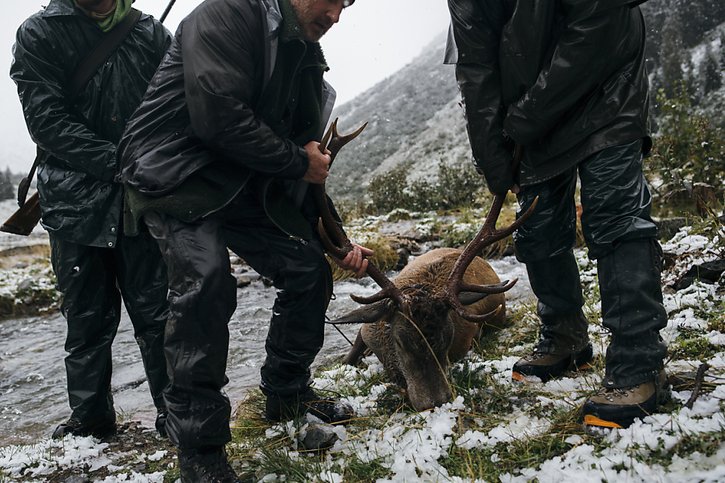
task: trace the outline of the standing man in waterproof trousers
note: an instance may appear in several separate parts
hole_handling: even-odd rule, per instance
[[[475,162],[493,193],[516,192],[521,214],[539,197],[535,212],[514,235],[516,257],[526,265],[541,322],[540,339],[532,353],[514,364],[512,376],[518,381],[534,375],[544,381],[591,362],[592,353],[577,264],[573,255],[576,221],[574,197],[578,175],[581,186],[582,225],[590,257],[597,261],[602,307],[602,323],[611,333],[601,390],[584,402],[583,421],[586,426],[625,427],[652,412],[669,395],[662,363],[667,351],[658,331],[668,322],[662,303],[660,276],[662,257],[655,224],[650,216],[651,195],[642,173],[642,160],[652,145],[647,131],[648,89],[644,55],[645,25],[637,0],[448,0],[452,23],[447,62],[456,63],[456,75],[465,106],[468,134]],[[523,156],[517,170],[511,162],[515,144],[523,148]]]
[[[261,371],[261,389],[266,397],[266,419],[279,422],[308,412],[332,424],[352,418],[351,407],[319,396],[310,386],[310,366],[323,344],[324,315],[332,292],[331,272],[314,228],[318,215],[308,183],[324,183],[330,161],[329,151],[322,152],[319,143],[332,108],[334,93],[322,78],[327,66],[318,41],[338,20],[352,0],[207,0],[181,22],[166,58],[155,75],[140,107],[128,125],[120,146],[129,210],[129,229],[146,225],[158,242],[169,269],[170,307],[166,344],[171,383],[164,395],[169,409],[167,427],[171,441],[178,447],[182,482],[237,481],[223,448],[230,439],[230,403],[223,391],[229,343],[228,322],[236,307],[236,282],[230,272],[229,248],[274,283],[277,293],[265,347],[267,355]],[[356,246],[340,264],[360,274],[365,271],[367,250]]]
[[[69,419],[54,430],[53,437],[60,438],[68,434],[104,437],[116,432],[116,418],[111,390],[112,358],[111,348],[120,320],[122,299],[130,318],[141,353],[149,387],[157,411],[156,428],[163,436],[166,413],[162,392],[168,381],[163,346],[165,323],[168,314],[166,270],[157,246],[146,230],[134,238],[126,236],[121,227],[123,187],[115,178],[118,172],[116,148],[127,120],[137,107],[170,41],[170,35],[160,23],[147,15],[141,15],[130,31],[84,86],[70,87],[80,65],[88,64],[88,56],[116,26],[133,13],[130,0],[50,0],[46,8],[27,19],[18,29],[10,75],[17,85],[29,133],[43,153],[37,168],[42,225],[49,233],[52,264],[62,296],[61,311],[67,322],[66,365],[69,401],[72,412]]]

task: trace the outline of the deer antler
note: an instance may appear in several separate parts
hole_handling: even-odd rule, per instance
[[[496,194],[483,225],[475,237],[464,249],[456,262],[448,279],[446,291],[447,301],[460,316],[472,322],[482,323],[498,312],[499,308],[486,314],[473,314],[467,311],[459,299],[459,293],[464,292],[472,292],[484,294],[493,294],[505,292],[515,285],[517,279],[492,285],[475,285],[464,282],[463,277],[468,267],[483,247],[490,245],[510,235],[524,223],[532,214],[538,201],[537,197],[527,211],[509,226],[500,230],[495,227],[507,194]],[[513,164],[516,171],[522,154],[521,147],[517,146],[514,155]]]
[[[330,207],[324,184],[311,184],[312,191],[320,216],[318,223],[318,233],[327,252],[338,259],[343,259],[353,248],[341,225],[332,213]],[[409,305],[407,299],[402,293],[384,273],[369,260],[366,273],[381,287],[381,291],[369,297],[351,296],[358,303],[367,304],[388,298],[393,299],[403,313],[409,314]],[[320,146],[321,150],[329,149],[332,163],[340,149],[360,134],[368,124],[366,123],[352,133],[345,135],[340,135],[337,130],[337,119],[335,119],[323,137]]]

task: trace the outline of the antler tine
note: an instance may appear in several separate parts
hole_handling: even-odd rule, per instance
[[[343,136],[337,133],[337,119],[333,123],[331,127],[333,131],[332,137],[328,145],[328,149],[332,152],[331,156],[331,160],[333,160],[341,148],[354,139],[365,129],[368,123],[366,122],[353,132]]]
[[[537,197],[527,211],[514,222],[507,227],[499,230],[495,227],[497,221],[505,199],[505,194],[496,194],[482,227],[474,238],[464,249],[456,262],[448,279],[447,292],[447,300],[460,316],[472,322],[482,322],[488,319],[489,314],[477,315],[467,312],[458,298],[459,292],[464,291],[492,294],[506,292],[516,283],[516,279],[510,282],[496,285],[475,285],[464,282],[463,277],[467,268],[483,247],[490,245],[510,235],[526,221],[532,214],[538,201]]]
[[[320,218],[318,222],[318,233],[327,252],[338,259],[342,259],[354,248],[341,225],[332,214],[326,193],[324,184],[312,184],[314,198],[320,213]],[[388,298],[392,299],[404,313],[409,314],[409,304],[405,296],[381,270],[368,260],[366,273],[383,289],[376,294],[369,297],[352,296],[353,300],[359,303],[371,303]],[[320,144],[321,149],[330,149],[332,161],[341,148],[358,136],[366,128],[367,122],[353,132],[342,136],[337,132],[337,119],[335,119],[326,132]]]

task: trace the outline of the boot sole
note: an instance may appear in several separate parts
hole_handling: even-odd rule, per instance
[[[580,372],[592,370],[593,368],[589,360],[578,364],[575,360],[571,366],[564,371],[560,376],[551,376],[545,379],[540,378],[539,376],[531,375],[527,375],[517,371],[512,371],[511,377],[516,382],[524,383],[533,382],[547,382],[552,379],[560,377],[568,372]]]
[[[584,416],[583,423],[586,429],[587,426],[594,426],[603,428],[618,429],[623,429],[623,426],[617,423],[612,421],[608,421],[589,414]]]

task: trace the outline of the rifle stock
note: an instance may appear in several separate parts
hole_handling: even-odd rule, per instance
[[[27,236],[30,234],[41,218],[41,212],[38,192],[36,191],[33,195],[0,226],[0,231],[18,235]]]

